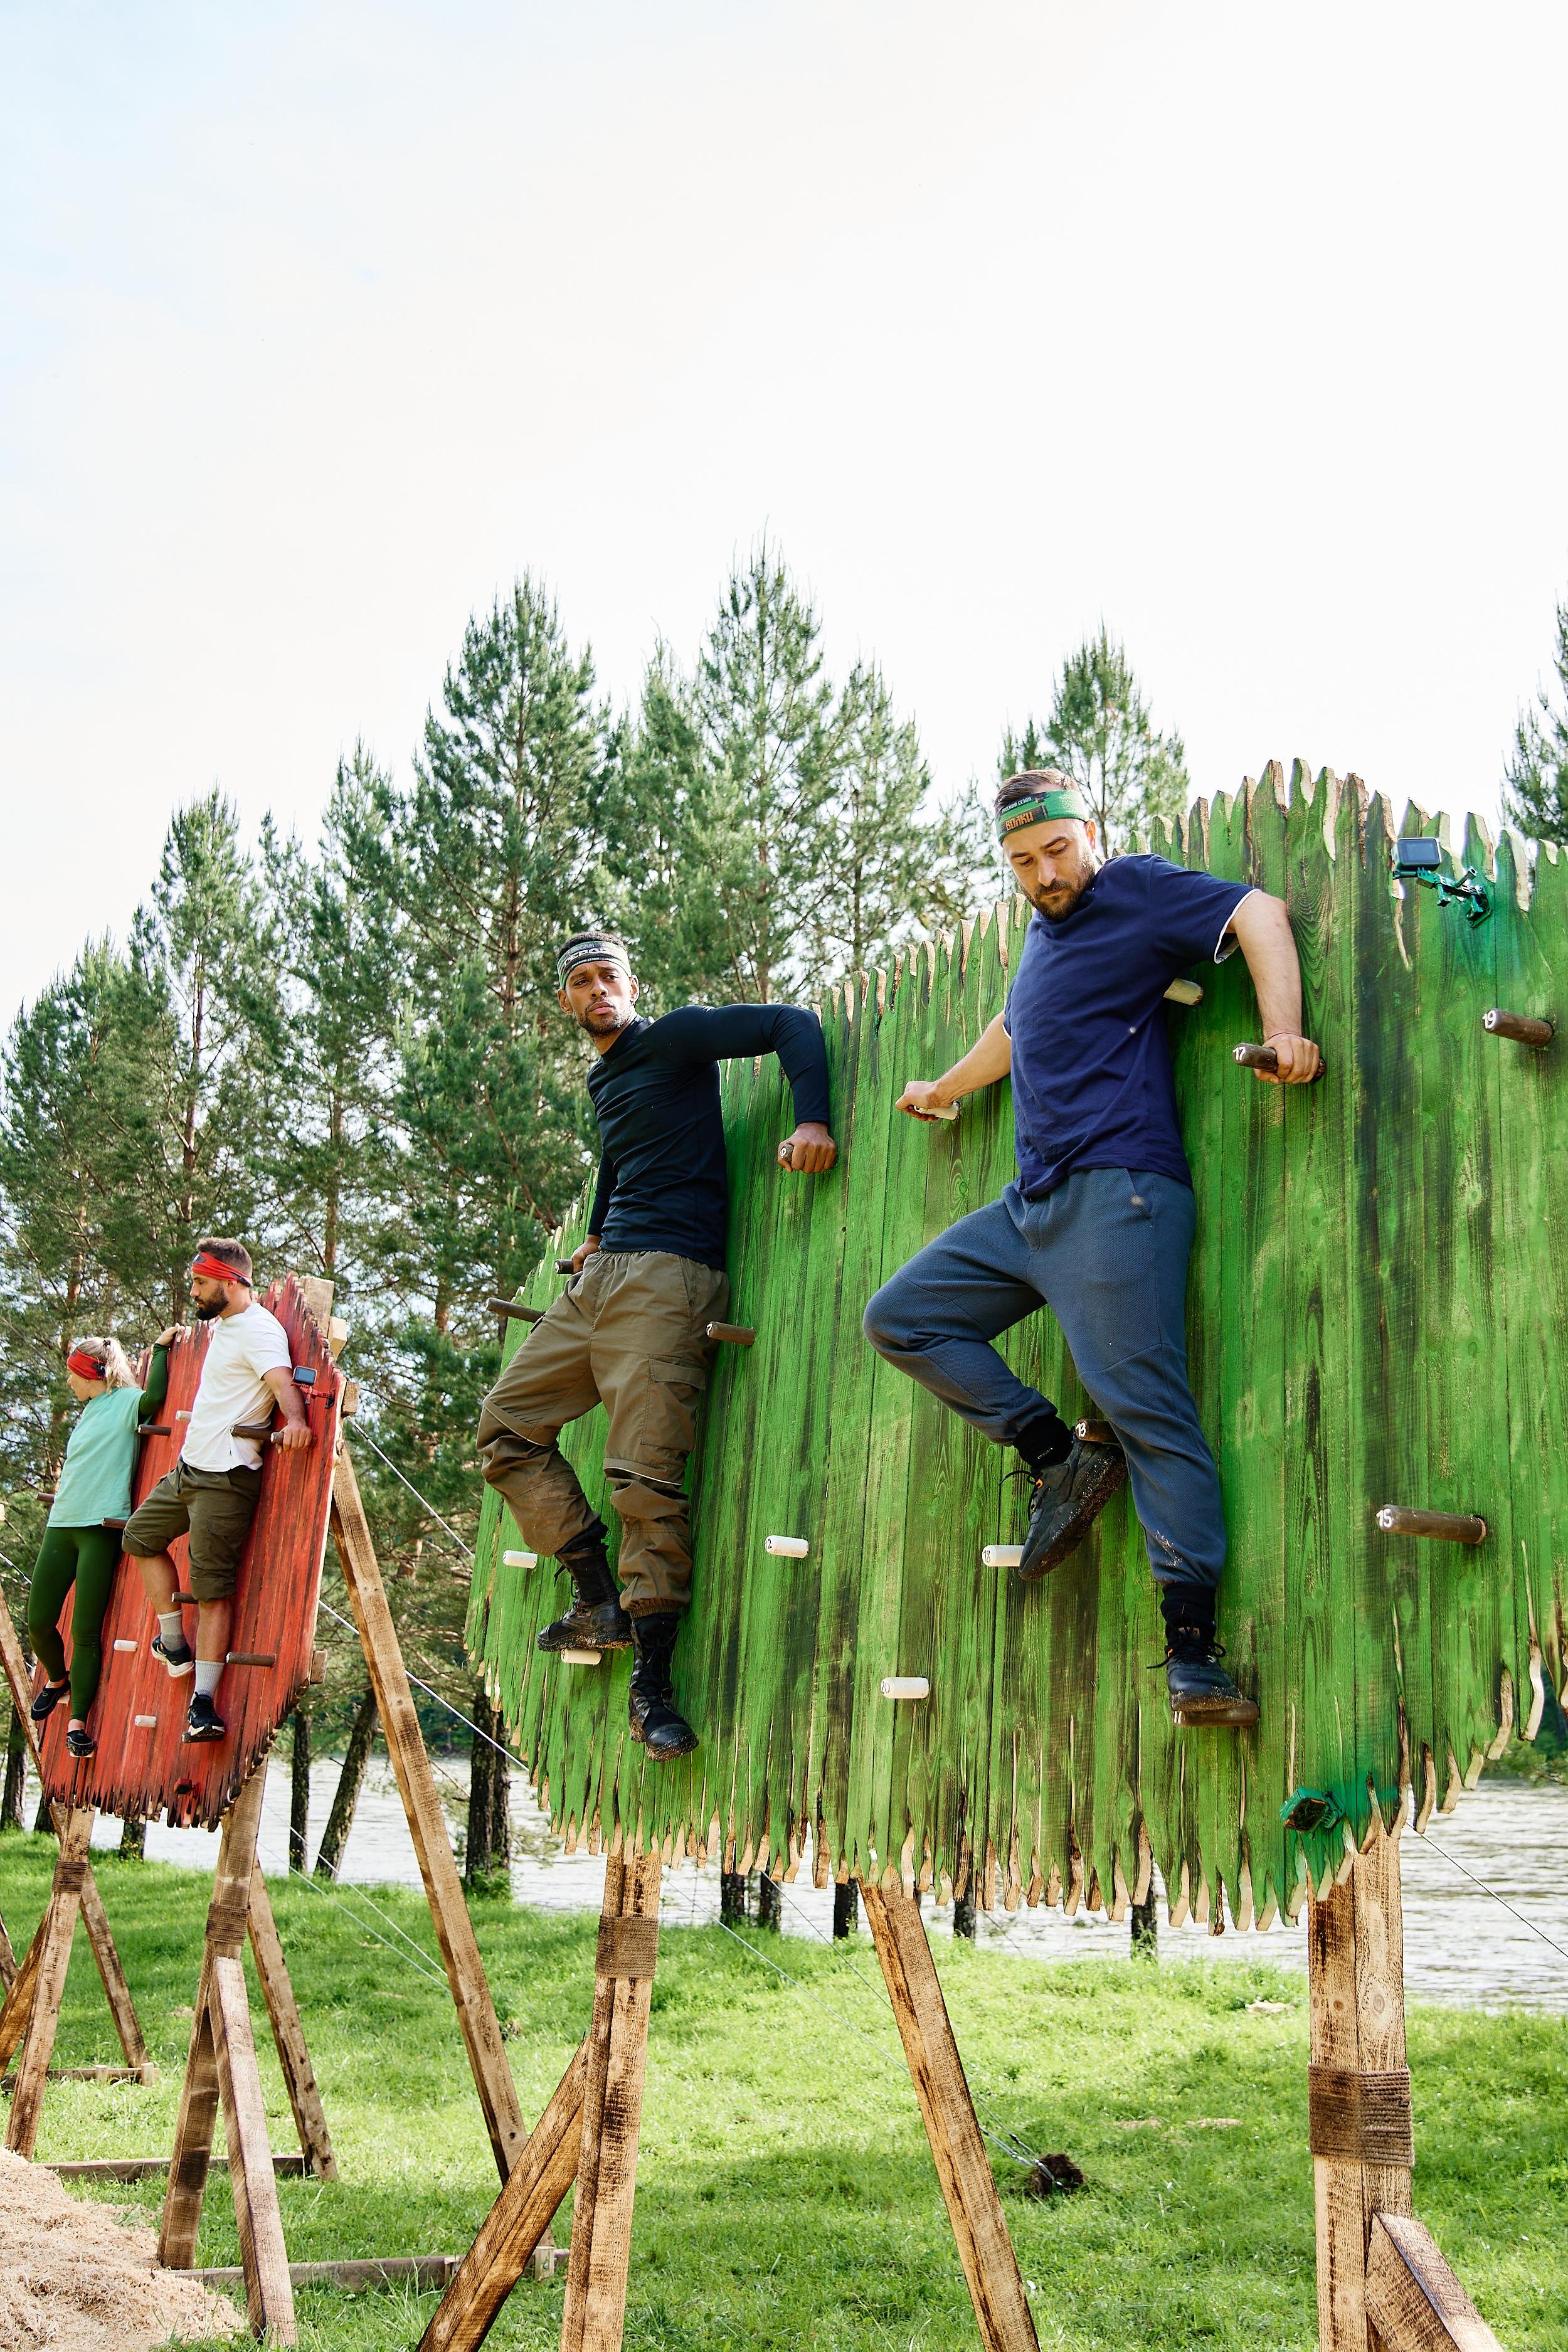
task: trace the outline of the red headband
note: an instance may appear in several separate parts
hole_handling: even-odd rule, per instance
[[[80,1350],[73,1350],[68,1358],[68,1370],[85,1380],[93,1381],[103,1381],[106,1377],[106,1367]]]
[[[197,1254],[193,1262],[192,1276],[226,1282],[247,1283],[248,1277],[232,1265],[204,1251]]]

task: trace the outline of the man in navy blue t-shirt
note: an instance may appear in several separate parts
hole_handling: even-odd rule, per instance
[[[1177,1119],[1163,1001],[1172,980],[1194,962],[1222,960],[1239,944],[1255,982],[1265,1034],[1278,1059],[1268,1083],[1304,1084],[1319,1073],[1319,1050],[1303,1035],[1300,964],[1284,903],[1267,894],[1142,854],[1102,862],[1095,823],[1079,789],[1058,770],[1013,776],[997,796],[998,835],[1019,887],[1036,908],[1005,1011],[942,1077],[909,1085],[898,1107],[920,1118],[1011,1074],[1019,1176],[997,1202],[960,1221],[877,1292],[864,1317],[871,1345],[987,1435],[1018,1449],[1034,1482],[1020,1576],[1039,1579],[1069,1556],[1111,1494],[1129,1479],[1163,1606],[1171,1707],[1178,1724],[1252,1724],[1258,1709],[1225,1672],[1215,1634],[1215,1594],[1226,1548],[1218,1479],[1187,1382],[1184,1294],[1196,1210]],[[1047,1400],[1016,1378],[992,1342],[1045,1302],[1061,1323],[1079,1376],[1115,1435],[1112,1444],[1076,1436]]]

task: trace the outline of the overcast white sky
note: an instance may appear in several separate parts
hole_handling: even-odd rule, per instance
[[[1205,793],[1298,753],[1436,806],[1491,809],[1515,710],[1547,665],[1554,598],[1568,590],[1562,134],[1568,16],[1561,7],[1079,0],[552,5],[0,4],[0,773],[7,846],[0,1021],[97,929],[123,933],[175,804],[219,782],[252,824],[268,806],[309,831],[340,753],[358,736],[403,771],[468,615],[526,566],[547,579],[612,693],[630,696],[658,633],[690,655],[734,554],[766,526],[820,603],[836,665],[874,652],[919,723],[943,787],[991,769],[1003,724],[1043,705],[1063,652],[1103,616],[1120,635]]]

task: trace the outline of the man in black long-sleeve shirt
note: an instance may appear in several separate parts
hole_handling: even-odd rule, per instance
[[[574,1605],[537,1637],[542,1649],[635,1647],[630,1728],[657,1761],[690,1751],[698,1738],[674,1705],[670,1669],[680,1618],[689,1601],[691,1562],[684,1475],[711,1346],[705,1332],[729,1304],[724,1263],[728,1196],[718,1061],[774,1051],[791,1081],[797,1125],[778,1156],[789,1173],[823,1172],[834,1165],[825,1045],[816,1014],[793,1005],[689,1006],[651,1022],[635,1015],[637,987],[624,944],[612,934],[592,931],[569,940],[559,952],[560,1003],[585,1031],[600,1057],[587,1082],[604,1146],[587,1239],[575,1254],[574,1279],[517,1352],[485,1402],[478,1436],[486,1479],[502,1493],[529,1546],[559,1559],[573,1577]],[[604,1465],[623,1529],[618,1591],[605,1551],[605,1531],[556,1444],[561,1427],[604,1402],[610,1415]]]

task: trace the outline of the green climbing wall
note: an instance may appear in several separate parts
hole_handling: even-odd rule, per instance
[[[692,1476],[696,1601],[678,1660],[678,1691],[702,1744],[683,1764],[651,1769],[626,1733],[626,1658],[577,1670],[538,1654],[533,1633],[562,1606],[565,1579],[501,1563],[521,1539],[492,1493],[486,1499],[468,1637],[558,1826],[595,1841],[615,1827],[792,1874],[809,1846],[818,1877],[900,1871],[907,1885],[976,1882],[981,1900],[1122,1906],[1154,1857],[1177,1912],[1247,1924],[1290,1910],[1410,1783],[1419,1813],[1449,1806],[1510,1731],[1530,1736],[1564,1680],[1564,1340],[1568,1336],[1568,1244],[1552,1180],[1568,1137],[1568,1041],[1541,1053],[1483,1033],[1486,1009],[1568,1014],[1568,866],[1543,854],[1531,885],[1518,845],[1470,831],[1462,856],[1495,876],[1494,913],[1482,925],[1388,877],[1392,812],[1355,782],[1270,771],[1235,799],[1197,805],[1169,855],[1287,897],[1326,1079],[1290,1093],[1259,1085],[1230,1058],[1258,1022],[1242,959],[1200,971],[1203,1004],[1168,1016],[1199,1213],[1187,1314],[1194,1389],[1220,1466],[1231,1538],[1221,1622],[1237,1678],[1262,1707],[1256,1733],[1175,1731],[1167,1717],[1153,1586],[1125,1494],[1065,1569],[1034,1587],[981,1563],[982,1546],[1018,1539],[1025,1513],[1004,1456],[873,1356],[859,1331],[863,1304],[885,1276],[954,1218],[995,1197],[1014,1171],[1007,1089],[971,1101],[954,1127],[919,1125],[892,1111],[903,1081],[944,1068],[998,1009],[1022,939],[1022,901],[887,977],[855,982],[824,1005],[841,1162],[826,1180],[783,1177],[773,1150],[794,1122],[776,1063],[731,1067],[724,1086],[732,1188],[731,1316],[757,1328],[756,1347],[717,1351]],[[1045,1312],[1010,1335],[1011,1360],[1071,1415],[1089,1404]],[[1490,1533],[1479,1549],[1386,1537],[1373,1515],[1386,1502],[1484,1514]],[[1281,1804],[1302,1787],[1331,1793],[1344,1818],[1305,1836],[1281,1825]],[[602,1413],[564,1438],[597,1503]],[[883,1699],[888,1674],[930,1677],[925,1702]],[[805,1537],[806,1559],[769,1556],[768,1534]],[[542,1306],[561,1285],[542,1273],[527,1296]],[[1401,832],[1440,829],[1413,810]]]

